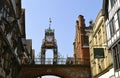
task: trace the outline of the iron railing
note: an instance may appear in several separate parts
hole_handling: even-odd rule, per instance
[[[89,59],[79,59],[81,58],[76,59],[72,59],[62,58],[58,58],[56,62],[55,63],[53,58],[40,59],[42,58],[35,58],[34,60],[35,64],[43,64],[48,65],[46,64],[55,65],[53,64],[62,65],[67,65],[65,64],[72,65],[90,65],[90,63]]]

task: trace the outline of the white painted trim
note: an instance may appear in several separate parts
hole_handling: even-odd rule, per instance
[[[117,35],[117,34],[115,34],[114,37],[114,42],[117,38],[116,39]]]
[[[110,40],[110,46],[112,44],[112,40]]]
[[[118,8],[120,8],[120,0],[117,0],[118,4]]]
[[[109,20],[111,20],[115,14],[116,12],[119,8],[118,1],[114,4],[114,5],[109,12]]]
[[[114,68],[111,68],[109,71],[97,78],[109,78],[114,75]]]
[[[114,42],[114,38],[112,36],[111,40],[112,44]]]
[[[110,41],[108,41],[108,46],[110,46]]]
[[[119,36],[119,32],[117,32],[117,39]]]

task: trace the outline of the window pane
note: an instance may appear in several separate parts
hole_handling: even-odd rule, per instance
[[[120,26],[120,9],[118,12],[118,16],[119,28]]]
[[[111,2],[111,9],[113,7],[116,1],[117,0],[110,0]]]
[[[110,22],[110,31],[112,37],[115,33],[115,26],[114,17]]]
[[[113,52],[114,64],[115,71],[119,69],[120,69],[120,55],[119,50],[120,46],[118,45],[117,45],[113,48]]]
[[[113,34],[113,29],[112,22],[110,22],[110,31],[111,37]]]
[[[119,29],[118,20],[115,22],[115,31],[117,31]]]
[[[110,27],[109,23],[106,28],[107,32],[107,38],[109,39],[111,36],[110,32],[110,28],[109,25]]]

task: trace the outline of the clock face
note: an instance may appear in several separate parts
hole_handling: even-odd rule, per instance
[[[49,43],[50,42],[53,40],[53,37],[51,36],[47,36],[46,39]]]

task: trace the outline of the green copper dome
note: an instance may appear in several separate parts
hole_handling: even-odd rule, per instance
[[[50,27],[44,31],[46,32],[44,33],[54,33],[54,29],[53,31]]]

